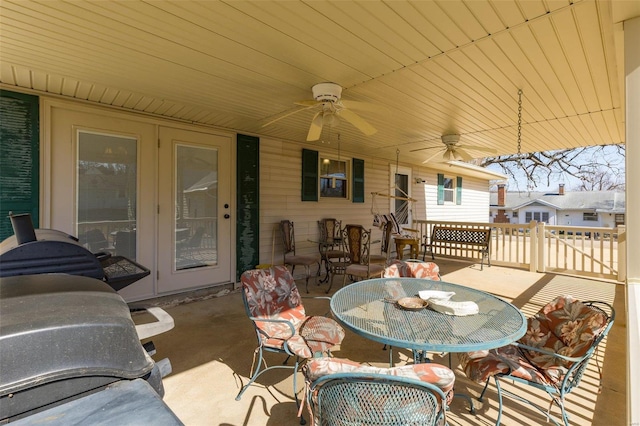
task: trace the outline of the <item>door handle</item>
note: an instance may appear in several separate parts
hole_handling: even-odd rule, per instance
[[[229,214],[225,214],[224,217],[225,219],[229,219],[230,217],[230,215]]]

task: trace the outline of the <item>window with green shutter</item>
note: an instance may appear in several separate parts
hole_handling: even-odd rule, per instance
[[[313,150],[303,149],[302,152],[302,177],[301,200],[304,201],[318,201],[318,161],[319,157],[318,152]]]
[[[453,177],[446,176],[443,174],[438,174],[437,199],[437,204],[442,205],[446,203],[451,203],[455,202],[457,205],[461,205],[462,183],[462,177],[458,176],[454,179]]]

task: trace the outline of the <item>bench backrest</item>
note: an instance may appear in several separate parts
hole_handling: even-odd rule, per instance
[[[438,226],[434,226],[432,230],[431,243],[438,242],[444,242],[465,244],[472,245],[487,246],[490,240],[491,229],[470,229]]]

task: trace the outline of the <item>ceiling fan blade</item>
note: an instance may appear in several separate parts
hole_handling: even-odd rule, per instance
[[[442,150],[445,148],[442,146],[433,146],[429,147],[426,147],[414,149],[409,151],[410,152],[414,152],[426,150],[433,149],[437,149]]]
[[[370,103],[358,101],[348,100],[342,100],[342,99],[338,102],[345,108],[358,110],[365,111],[378,112],[383,109],[381,106]]]
[[[321,102],[314,100],[302,100],[294,102],[294,104],[302,106],[312,107],[322,103],[323,102]]]
[[[492,148],[488,148],[479,146],[463,145],[456,145],[456,148],[460,148],[478,151],[490,153],[495,154],[497,154],[497,150]]]
[[[444,152],[445,154],[447,150],[441,147],[437,147],[440,148],[438,151],[431,155],[425,160],[422,163],[424,164],[430,161]]]
[[[373,135],[377,130],[370,124],[365,120],[355,113],[347,109],[343,109],[339,111],[339,115],[357,128],[363,133],[368,136]]]
[[[474,158],[465,151],[465,150],[456,148],[453,152],[454,156],[454,159],[458,160],[459,159],[460,159],[467,162],[472,160]]]
[[[319,139],[322,131],[323,121],[323,111],[319,111],[314,116],[310,126],[307,138],[307,141],[314,141]]]
[[[281,115],[277,116],[264,124],[260,127],[266,127],[274,123],[292,115],[297,113],[314,107],[315,105],[316,104],[309,106],[308,106],[304,108],[297,108],[290,111],[286,112]]]

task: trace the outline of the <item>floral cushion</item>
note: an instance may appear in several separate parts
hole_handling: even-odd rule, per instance
[[[606,319],[605,315],[588,307],[570,296],[560,296],[545,306],[535,315],[528,319],[528,328],[526,334],[520,339],[519,343],[569,357],[580,357],[586,354],[595,339],[606,326]],[[546,385],[559,383],[573,362],[536,351],[523,349],[511,345],[487,351],[476,351],[460,355],[461,364],[468,377],[481,383],[489,377],[499,373],[510,375]]]
[[[319,316],[307,316],[301,301],[300,295],[292,275],[285,266],[275,266],[268,269],[257,269],[244,272],[241,277],[248,313],[252,317],[259,318],[285,320],[289,322],[272,322],[255,320],[255,326],[262,331],[260,338],[264,346],[280,349],[288,348],[293,353],[304,358],[312,358],[316,353],[325,352],[334,346],[340,344],[344,337],[344,329],[332,319]]]
[[[414,379],[429,383],[435,385],[441,389],[446,396],[448,404],[453,397],[453,389],[455,381],[455,376],[453,371],[446,366],[435,363],[430,363],[414,364],[389,368],[383,368],[365,365],[346,359],[323,357],[310,360],[303,368],[303,372],[308,383],[311,383],[321,377],[329,374],[342,373],[350,373],[357,372],[398,376]]]
[[[433,262],[404,261],[396,259],[391,262],[384,272],[384,277],[402,277],[425,278],[433,280],[440,281],[439,268],[437,264]]]

